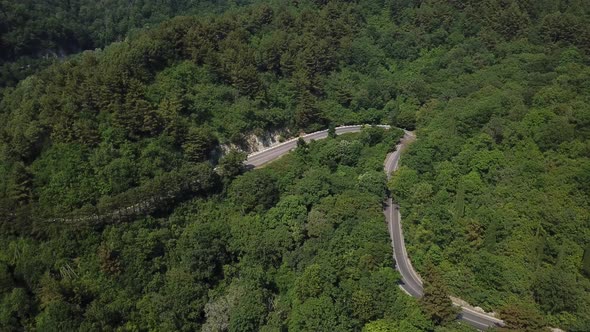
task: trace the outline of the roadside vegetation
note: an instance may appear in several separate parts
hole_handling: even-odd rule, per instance
[[[234,4],[178,2],[132,1],[132,12],[112,5],[95,11],[84,1],[42,3],[0,1],[0,19],[2,72],[0,114],[0,326],[36,328],[40,330],[192,330],[221,331],[291,330],[442,331],[458,329],[439,289],[500,313],[515,329],[533,331],[547,324],[573,331],[587,331],[590,324],[590,46],[589,6],[583,1],[542,0],[429,1],[361,1],[238,2]],[[242,155],[226,148],[247,148],[252,135],[279,133],[285,138],[339,124],[389,124],[416,131],[418,139],[407,152],[388,187],[401,207],[410,258],[420,272],[437,271],[428,297],[444,307],[414,301],[394,287],[396,279],[380,204],[386,191],[381,167],[386,151],[393,147],[399,132],[370,129],[360,134],[300,146],[296,153],[268,167],[241,175]],[[13,72],[48,51],[65,54],[99,46],[104,49],[67,56],[46,68]],[[77,16],[62,8],[84,11],[88,16]],[[55,17],[43,17],[56,6]]]
[[[488,310],[497,310],[516,304],[526,311],[537,311],[535,317],[545,316],[545,323],[564,327],[569,331],[585,331],[590,325],[590,199],[590,100],[588,56],[582,49],[563,45],[536,45],[521,37],[509,42],[498,43],[491,50],[485,46],[473,54],[463,45],[446,50],[438,49],[425,53],[412,63],[420,68],[432,94],[416,108],[417,140],[403,157],[402,165],[389,186],[400,204],[409,254],[420,273],[427,273],[427,263],[433,263],[439,267],[453,294]],[[469,61],[491,61],[480,69],[457,72],[458,61],[451,59],[459,54],[464,67]],[[535,25],[528,27],[527,37],[534,31]],[[448,59],[447,64],[441,66],[440,59]],[[473,39],[471,47],[479,42]]]
[[[268,331],[353,330],[380,331],[376,325],[390,330],[421,331],[434,329],[434,324],[421,310],[417,301],[405,295],[395,284],[400,280],[391,258],[390,242],[381,208],[386,190],[385,176],[382,170],[383,158],[401,135],[401,130],[368,129],[359,134],[342,136],[299,146],[295,152],[264,168],[228,179],[218,193],[192,199],[181,204],[170,215],[139,218],[132,222],[103,226],[100,230],[81,228],[76,225],[62,224],[59,232],[42,242],[24,237],[2,242],[2,325],[11,329],[22,327],[44,330],[96,330],[127,329],[229,331]]]

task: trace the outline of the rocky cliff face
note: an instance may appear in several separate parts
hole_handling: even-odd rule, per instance
[[[234,149],[242,151],[248,154],[262,150],[272,145],[280,142],[287,138],[290,138],[293,134],[285,130],[274,130],[272,131],[265,131],[260,135],[253,133],[249,134],[245,136],[243,144],[237,145],[232,143],[222,144],[220,146],[223,155],[224,154]]]

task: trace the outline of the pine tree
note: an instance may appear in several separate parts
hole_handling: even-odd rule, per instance
[[[311,124],[320,120],[320,112],[317,107],[316,103],[317,101],[315,97],[308,91],[304,91],[300,94],[299,98],[298,103],[296,107],[295,114],[295,121],[296,125],[300,128],[307,128]]]
[[[465,187],[461,184],[460,183],[456,193],[455,202],[455,216],[457,220],[463,217],[465,208]]]
[[[499,227],[498,222],[496,218],[494,218],[487,227],[486,229],[484,242],[484,246],[488,252],[492,253],[495,251],[497,240],[498,234],[498,229]]]
[[[113,102],[111,106],[111,111],[113,114],[113,124],[118,127],[126,130],[128,136],[135,139],[139,138],[140,134],[145,131],[150,131],[159,127],[155,123],[155,116],[145,122],[144,117],[149,113],[153,111],[150,103],[145,98],[143,94],[145,88],[142,83],[136,80],[132,80],[130,84],[128,93],[126,95],[123,103],[116,99]]]
[[[208,130],[201,128],[190,128],[187,134],[185,141],[182,146],[185,155],[188,160],[195,162],[202,161],[207,158],[208,154],[215,142],[215,138],[213,136]]]
[[[543,331],[544,323],[542,315],[535,309],[522,304],[512,303],[501,309],[500,314],[505,323],[505,327],[499,330],[502,331],[512,331],[535,332]]]
[[[16,162],[13,167],[12,172],[10,179],[7,190],[9,198],[15,202],[19,204],[25,204],[31,199],[32,195],[31,191],[32,181],[32,177],[25,165],[21,162]]]
[[[163,124],[162,119],[156,111],[150,109],[144,114],[143,119],[142,132],[152,136],[157,134],[161,131]]]
[[[424,294],[420,302],[424,312],[430,317],[430,319],[438,325],[444,324],[456,319],[458,312],[453,306],[447,290],[447,287],[438,270],[432,263],[428,262],[426,267],[424,285]]]
[[[504,10],[499,13],[498,21],[494,28],[504,36],[504,37],[508,39],[512,39],[519,35],[523,34],[526,29],[530,24],[530,19],[525,11],[521,9],[517,2],[512,2],[510,6]]]

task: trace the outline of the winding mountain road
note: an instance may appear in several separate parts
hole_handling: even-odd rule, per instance
[[[422,280],[413,268],[406,251],[402,229],[401,218],[398,205],[394,203],[392,199],[388,198],[385,205],[384,213],[388,226],[393,249],[393,255],[396,262],[396,268],[400,272],[402,279],[400,286],[405,292],[414,297],[421,297],[423,294],[423,285]],[[483,330],[496,326],[504,326],[503,321],[490,314],[477,310],[463,301],[457,298],[451,297],[453,304],[461,308],[460,318],[467,323],[478,329]],[[404,148],[415,139],[415,134],[406,130],[404,136],[396,147],[396,150],[387,155],[384,164],[384,169],[389,180],[392,172],[398,169],[400,156]]]
[[[277,159],[287,153],[296,148],[299,137],[274,145],[273,145],[263,150],[249,154],[245,163],[248,167],[258,167],[264,164]],[[328,136],[328,129],[307,134],[300,136],[307,142],[327,138]],[[345,126],[337,127],[335,130],[338,135],[346,133],[351,133],[360,132],[362,125],[353,125],[351,126]],[[386,125],[380,125],[380,127],[388,129],[390,127]]]
[[[400,285],[401,289],[410,295],[418,298],[423,295],[423,286],[421,278],[414,269],[408,257],[405,247],[401,223],[401,217],[398,205],[388,198],[385,205],[384,214],[387,222],[393,249],[393,256],[396,262],[396,267],[402,278]],[[485,330],[491,327],[503,325],[503,321],[490,314],[478,310],[459,299],[451,297],[453,304],[461,308],[460,319],[479,330]],[[279,158],[297,147],[298,137],[249,155],[245,163],[250,168],[259,167]],[[388,154],[384,163],[384,170],[389,178],[392,172],[397,170],[401,153],[407,145],[415,139],[415,134],[406,130],[404,136],[396,147],[395,151]],[[328,129],[300,136],[307,142],[328,137]],[[336,127],[336,134],[360,132],[362,125],[354,125],[351,126]],[[391,128],[385,124],[378,127]]]

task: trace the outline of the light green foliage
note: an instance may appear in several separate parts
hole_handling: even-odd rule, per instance
[[[541,27],[541,38],[553,42],[585,43],[572,36],[565,24],[557,23],[557,17],[569,20],[574,27],[581,23],[575,14],[552,13],[556,8],[543,12],[542,7],[532,7],[516,1],[505,8],[492,1],[475,6],[487,19],[481,23],[489,28],[487,36],[479,38],[467,37],[455,45],[445,45],[447,56],[432,50],[411,61],[407,73],[420,67],[434,93],[428,103],[421,102],[417,112],[418,138],[401,161],[402,166],[388,185],[404,216],[406,240],[413,261],[424,274],[426,261],[441,261],[443,277],[450,286],[450,292],[484,308],[497,308],[508,303],[508,296],[520,297],[531,307],[536,306],[558,326],[577,331],[590,322],[588,288],[590,282],[583,273],[584,251],[588,242],[588,199],[583,175],[589,154],[582,151],[590,138],[578,123],[586,123],[586,116],[577,111],[588,98],[588,94],[574,77],[588,77],[588,66],[579,66],[579,55],[587,60],[588,52],[560,44],[557,54],[532,41],[517,41],[520,35],[531,33],[533,27]],[[499,38],[503,38],[501,54],[482,45],[481,41]],[[473,55],[466,45],[477,47],[481,62],[475,65]],[[401,99],[389,104],[395,113],[401,107]],[[443,61],[444,65],[431,62],[433,58]],[[553,27],[564,34],[554,33]]]
[[[389,113],[390,121],[393,125],[410,130],[414,129],[416,124],[416,113],[419,107],[419,101],[414,98],[407,100],[403,100],[400,96],[397,99],[389,101],[385,106],[384,110]]]
[[[385,137],[388,133],[387,134],[383,128],[377,127],[366,126],[362,130],[359,138],[363,144],[371,146],[373,146],[383,141],[384,135]]]
[[[583,257],[582,268],[583,272],[587,275],[585,276],[590,276],[590,247],[586,247],[584,251]]]
[[[307,235],[310,237],[321,237],[329,234],[333,229],[333,224],[331,220],[329,220],[325,213],[318,210],[314,209],[309,212],[307,221],[306,226]]]
[[[537,277],[533,284],[533,288],[534,296],[540,306],[544,311],[552,313],[569,312],[575,312],[584,301],[584,295],[576,286],[576,281],[573,274],[563,270],[563,266],[540,271]]]
[[[365,332],[397,332],[401,331],[398,324],[395,322],[383,319],[381,320],[373,321],[369,323],[364,326],[362,331]]]
[[[47,306],[36,318],[35,326],[40,329],[47,330],[71,330],[75,329],[81,323],[74,318],[77,313],[68,304],[61,302],[55,302]]]
[[[328,169],[324,168],[313,168],[303,173],[300,181],[299,181],[294,189],[295,192],[301,195],[306,205],[310,206],[312,204],[318,203],[322,198],[328,196],[331,190],[330,173]]]
[[[418,180],[418,175],[416,171],[402,166],[394,173],[389,183],[389,187],[392,193],[393,197],[396,201],[403,197],[409,197],[411,192],[413,191],[413,187],[417,184]]]
[[[290,331],[323,331],[327,332],[339,329],[337,322],[337,313],[334,304],[330,298],[326,296],[323,296],[318,298],[311,298],[296,306],[293,310],[293,316],[290,321],[289,326]]]
[[[229,327],[228,331],[232,332],[249,331],[258,331],[260,326],[264,320],[267,310],[265,303],[267,295],[264,291],[259,288],[253,288],[251,286],[246,288],[244,293],[239,298],[236,305],[230,313]]]
[[[305,269],[305,270],[295,283],[295,293],[299,302],[304,302],[308,299],[314,297],[318,297],[323,293],[330,293],[331,289],[335,280],[333,272],[317,264],[312,264]]]
[[[327,146],[319,157],[321,163],[333,170],[340,164],[348,166],[355,166],[361,153],[362,144],[358,141],[332,140],[327,141]]]
[[[357,186],[359,191],[371,193],[384,198],[386,189],[385,185],[386,179],[384,172],[380,171],[369,171],[360,175],[357,179]]]

